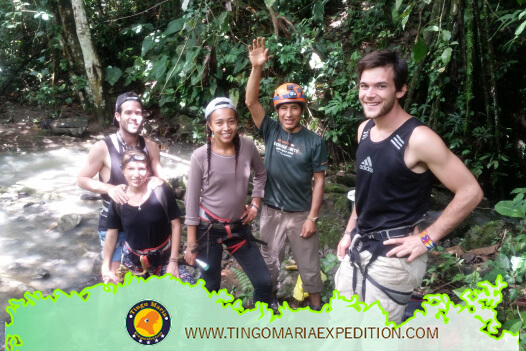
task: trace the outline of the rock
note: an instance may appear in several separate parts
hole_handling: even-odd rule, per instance
[[[94,193],[90,192],[83,192],[80,197],[81,200],[88,201],[93,201],[100,200],[102,195]]]
[[[280,288],[277,294],[278,299],[282,300],[286,300],[290,299],[293,295],[294,289],[296,285],[299,274],[299,271],[290,271],[282,269],[280,275]]]
[[[63,197],[60,194],[56,193],[46,193],[42,196],[43,200],[50,201],[55,200],[59,200]]]
[[[334,193],[347,194],[347,193],[350,189],[349,187],[345,186],[335,183],[329,183],[325,184],[325,190],[323,190],[327,193]]]
[[[507,225],[504,221],[500,220],[488,222],[482,225],[476,225],[471,228],[466,234],[463,243],[463,248],[467,251],[474,249],[479,248],[490,246],[497,242],[502,235],[504,230],[506,229]]]
[[[65,232],[74,228],[80,223],[81,219],[82,218],[80,214],[66,214],[61,217],[58,222],[57,229],[60,232]]]
[[[42,279],[42,280],[50,278],[51,274],[50,273],[47,269],[42,269],[44,268],[40,269],[39,269],[33,277],[33,279]]]
[[[24,266],[17,262],[15,263],[13,263],[7,266],[7,270],[11,272],[18,273],[22,273],[26,271],[27,271],[28,268]]]
[[[344,185],[348,187],[355,187],[356,185],[356,174],[346,173],[342,171],[337,172],[337,173],[335,178],[337,183],[340,184]]]
[[[32,196],[36,194],[36,189],[24,186],[23,188],[19,190],[18,195],[19,193],[19,197],[23,197]]]
[[[83,118],[62,118],[64,119],[48,120],[45,121],[45,126],[49,127],[53,132],[55,134],[68,134],[74,136],[81,136],[85,131],[87,127],[87,119]]]
[[[23,295],[26,291],[30,292],[34,292],[34,289],[26,285],[21,282],[15,280],[11,280],[4,278],[3,277],[0,281],[0,292],[5,293],[6,293],[11,296],[23,296]]]
[[[7,192],[4,192],[0,194],[0,199],[5,200],[15,200],[19,197],[16,194]]]
[[[40,198],[30,197],[24,197],[24,198],[12,200],[11,202],[5,204],[4,207],[5,212],[11,216],[15,216],[19,215],[23,213],[35,213],[43,211],[43,205],[45,205]]]
[[[175,196],[177,199],[184,200],[185,195],[186,191],[185,189],[181,188],[175,188],[174,190]]]

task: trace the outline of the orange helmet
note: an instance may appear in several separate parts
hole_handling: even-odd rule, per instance
[[[299,103],[303,108],[306,104],[306,96],[301,86],[295,83],[284,83],[277,88],[274,93],[273,102],[275,108],[284,103]]]

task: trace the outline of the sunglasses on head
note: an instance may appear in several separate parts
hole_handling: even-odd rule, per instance
[[[146,157],[143,155],[139,154],[135,154],[131,156],[129,162],[136,161],[143,162],[141,161],[146,161]]]

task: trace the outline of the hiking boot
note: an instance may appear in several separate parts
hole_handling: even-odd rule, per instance
[[[280,311],[279,310],[280,304],[276,296],[273,296],[270,304],[269,307],[273,312],[276,315],[280,315]]]
[[[308,307],[313,311],[321,311],[323,307],[323,303],[321,306],[314,306],[310,304],[309,305]]]

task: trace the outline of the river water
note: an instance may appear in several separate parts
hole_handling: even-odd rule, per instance
[[[92,194],[76,186],[76,176],[87,156],[88,149],[78,146],[38,152],[6,153],[0,154],[0,268],[0,317],[1,329],[0,334],[2,342],[0,349],[4,348],[4,322],[11,320],[5,309],[10,299],[23,297],[24,292],[37,290],[47,294],[59,289],[68,292],[74,290],[79,291],[85,287],[99,282],[100,253],[101,247],[96,229],[98,220],[97,212],[100,205],[100,200],[82,200],[81,195]],[[168,178],[175,178],[187,174],[188,164],[163,157],[162,162]],[[56,224],[61,216],[68,214],[80,214],[82,219],[79,225],[73,229],[62,233],[57,230]],[[177,156],[189,161],[192,150],[188,147],[183,147]]]

